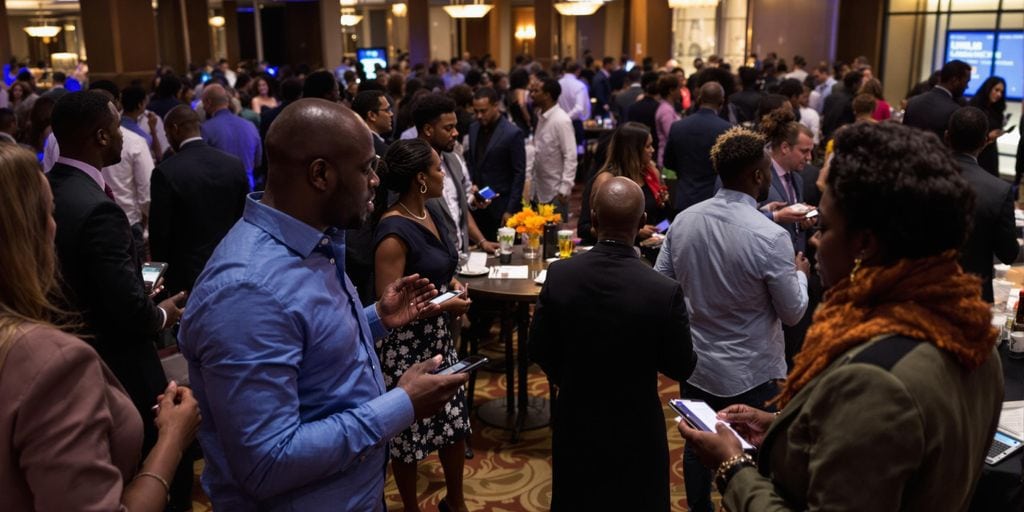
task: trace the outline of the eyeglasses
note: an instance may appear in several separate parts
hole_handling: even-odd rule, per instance
[[[379,155],[374,155],[374,157],[369,163],[367,167],[366,172],[368,174],[372,173],[376,174],[380,168],[382,159]]]

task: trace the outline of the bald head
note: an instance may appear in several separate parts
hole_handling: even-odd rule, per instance
[[[202,102],[205,110],[208,117],[212,117],[218,111],[229,108],[230,98],[224,87],[218,84],[210,84],[203,87]]]
[[[357,226],[368,214],[367,204],[377,183],[376,173],[368,171],[376,159],[371,134],[364,121],[348,108],[340,104],[317,98],[307,98],[296,101],[284,109],[271,126],[266,137],[268,168],[267,193],[279,201],[283,199],[321,211],[312,212],[324,224],[344,228]]]
[[[699,92],[700,103],[701,107],[707,107],[717,109],[723,105],[725,96],[723,87],[717,82],[712,81],[702,85]]]
[[[187,105],[178,105],[168,112],[164,119],[165,129],[169,142],[174,150],[178,151],[182,142],[195,137],[200,137],[200,120],[198,114],[191,108]]]
[[[593,205],[593,222],[597,230],[599,238],[607,238],[624,241],[632,244],[639,228],[645,220],[645,202],[642,190],[635,182],[625,177],[612,177],[602,184],[596,193]]]

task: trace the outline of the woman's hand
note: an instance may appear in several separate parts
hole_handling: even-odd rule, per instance
[[[743,453],[740,441],[724,423],[716,423],[716,433],[704,432],[693,428],[681,419],[677,427],[688,445],[692,446],[701,462],[704,466],[713,471],[717,469],[721,463],[732,457]]]
[[[183,451],[194,439],[201,421],[201,417],[197,401],[189,388],[180,386],[172,380],[158,400],[155,422],[161,436],[167,436]]]
[[[759,447],[763,441],[766,432],[775,418],[774,414],[745,405],[738,404],[727,407],[717,413],[718,419],[729,423],[732,428],[750,443]]]
[[[644,225],[638,232],[637,236],[638,240],[645,240],[651,237],[657,230],[656,226],[650,225]]]
[[[452,314],[453,318],[457,320],[468,311],[472,301],[468,297],[468,286],[453,278],[449,285],[449,289],[460,292],[459,296],[448,300],[441,305],[441,309]]]

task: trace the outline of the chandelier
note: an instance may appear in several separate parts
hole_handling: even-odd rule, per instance
[[[562,16],[587,16],[595,13],[605,4],[601,1],[583,0],[574,1],[561,2],[553,4],[555,8]]]
[[[669,8],[709,8],[717,7],[719,0],[668,0]]]
[[[474,0],[474,3],[462,4],[454,4],[446,5],[442,7],[450,17],[458,19],[461,18],[481,18],[487,15],[489,11],[494,7],[490,4],[476,3],[480,0]]]
[[[403,3],[394,3],[391,7],[392,14],[396,17],[405,17],[407,12],[407,4]]]
[[[40,25],[27,26],[23,29],[30,37],[47,39],[55,37],[62,29],[60,26],[52,25],[45,21],[40,21]]]

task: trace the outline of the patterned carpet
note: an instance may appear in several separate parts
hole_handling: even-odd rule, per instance
[[[469,510],[495,512],[544,511],[549,509],[551,498],[551,433],[547,427],[523,432],[518,444],[511,444],[511,432],[483,425],[474,414],[472,444],[476,457],[466,461],[464,490]],[[437,454],[432,454],[419,465],[418,491],[421,509],[425,511],[437,510],[437,504],[445,495],[443,472]],[[682,454],[683,442],[675,428],[674,415],[666,405],[665,410],[671,461],[671,491],[673,511],[686,511],[686,503],[682,472]],[[505,374],[483,370],[477,373],[476,406],[505,395]],[[531,396],[548,397],[548,386],[544,375],[535,364],[530,367],[529,390]],[[202,461],[196,461],[195,512],[205,512],[211,510],[209,502],[198,483],[198,476],[202,469]],[[392,511],[402,511],[401,500],[390,475],[385,492],[388,509]],[[660,391],[664,402],[678,395],[678,384],[671,380],[661,376]],[[481,352],[493,359],[503,357],[502,345],[496,341],[483,346]]]

